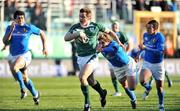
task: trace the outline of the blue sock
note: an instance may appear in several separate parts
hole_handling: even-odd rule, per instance
[[[151,90],[152,88],[149,83],[145,83],[144,82],[143,87],[145,87],[146,90]]]
[[[19,83],[21,89],[25,89],[25,85],[23,80],[23,76],[21,72],[22,71],[17,71],[19,72],[15,73],[14,77],[16,78]]]
[[[128,88],[124,88],[127,95],[130,97],[131,101],[132,101],[136,100],[136,96],[134,92],[135,91],[132,91]]]
[[[157,91],[157,92],[159,100],[159,104],[162,105],[164,105],[164,91],[161,92],[159,88]]]
[[[32,81],[31,81],[29,78],[27,82],[25,82],[25,84],[26,86],[33,96],[34,98],[36,96],[37,92],[34,86]]]

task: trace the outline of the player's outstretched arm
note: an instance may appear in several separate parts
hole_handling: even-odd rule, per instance
[[[41,42],[42,40],[43,50],[42,51],[45,56],[47,57],[48,54],[47,45],[45,33],[41,30],[40,32]]]
[[[15,28],[15,26],[16,22],[14,20],[11,24],[10,29],[8,29],[7,28],[6,33],[3,38],[3,42],[5,45],[8,44],[11,39],[12,34]],[[7,31],[8,31],[8,32],[7,33]]]

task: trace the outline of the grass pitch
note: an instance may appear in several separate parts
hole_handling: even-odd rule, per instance
[[[33,102],[31,94],[28,91],[28,95],[25,99],[21,100],[20,99],[20,91],[17,83],[11,78],[0,78],[0,111],[5,110],[5,111],[9,110],[16,111],[28,111],[26,110],[33,111],[37,110],[44,111],[82,111],[83,109],[83,105],[84,99],[80,89],[80,84],[78,78],[74,76],[70,76],[72,77],[58,78],[32,78],[36,88],[40,91],[41,95],[40,102],[39,106],[35,106]],[[122,96],[120,97],[114,97],[112,96],[114,92],[113,85],[112,85],[110,77],[98,77],[97,80],[101,83],[102,87],[107,89],[108,93],[107,98],[107,103],[104,109],[100,107],[99,95],[90,87],[89,88],[91,104],[91,110],[94,111],[158,111],[158,97],[157,97],[155,85],[153,85],[153,89],[150,93],[149,97],[146,101],[142,101],[141,97],[144,91],[144,88],[142,88],[139,83],[135,92],[138,100],[137,109],[133,110],[131,108],[130,101],[128,97],[125,93],[121,86],[120,87],[121,93],[122,91]],[[168,88],[166,80],[165,82],[165,107],[166,111],[180,111],[180,76],[175,76],[177,77],[171,77],[173,81],[173,87],[169,88]]]

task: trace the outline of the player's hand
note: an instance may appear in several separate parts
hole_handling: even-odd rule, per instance
[[[87,36],[84,32],[80,31],[79,33],[78,31],[79,35],[78,39],[84,43],[86,43],[90,40],[89,39]]]
[[[0,50],[3,51],[5,50],[7,46],[5,44],[4,47]]]
[[[139,49],[140,50],[141,50],[145,49],[145,45],[141,44],[138,45]]]
[[[10,28],[11,31],[14,31],[16,23],[15,21],[12,21]]]
[[[42,53],[43,51],[43,56],[44,54],[46,58],[48,56],[48,52],[47,49],[43,49]]]
[[[102,44],[99,43],[96,48],[97,52],[101,52],[103,48],[102,45]]]

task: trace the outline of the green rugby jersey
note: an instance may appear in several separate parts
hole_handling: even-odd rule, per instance
[[[125,33],[124,33],[120,31],[116,32],[116,34],[118,37],[120,41],[123,45],[128,44],[129,39],[128,38]]]
[[[96,47],[98,42],[97,37],[98,39],[98,34],[99,32],[103,32],[105,31],[105,27],[100,24],[99,24],[92,22],[91,22],[88,27],[85,28],[81,27],[80,23],[75,24],[70,28],[68,32],[72,33],[78,31],[83,31],[89,39],[90,40],[86,43],[81,42],[79,39],[75,39],[75,42],[77,46],[77,51],[76,49],[78,56],[87,56],[93,54],[97,53],[96,52]]]

